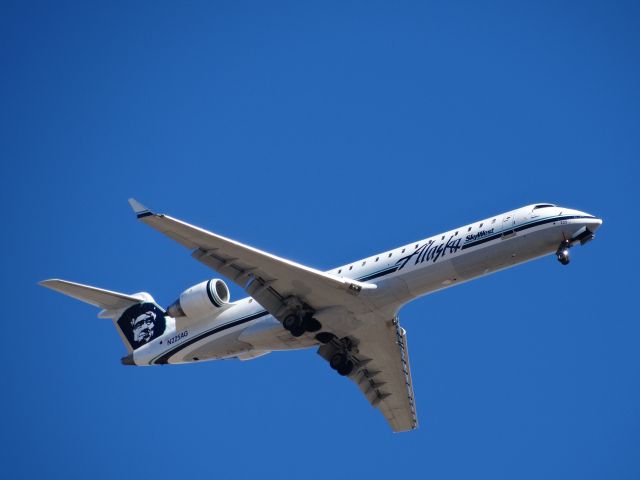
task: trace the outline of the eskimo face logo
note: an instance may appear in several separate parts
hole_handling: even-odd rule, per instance
[[[137,348],[160,336],[164,333],[166,326],[166,322],[164,313],[159,307],[152,303],[142,303],[133,306],[126,310],[117,322],[133,349]]]

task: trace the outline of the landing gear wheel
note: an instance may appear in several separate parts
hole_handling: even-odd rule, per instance
[[[305,333],[305,330],[302,318],[296,315],[292,314],[284,318],[283,324],[284,328],[288,330],[294,337],[299,337]]]
[[[571,244],[569,240],[565,239],[558,247],[556,254],[558,261],[563,265],[569,264],[570,260],[569,247],[570,249]]]
[[[321,323],[316,319],[310,316],[303,317],[296,314],[290,314],[283,319],[283,327],[290,332],[294,337],[298,337],[302,335],[306,332],[318,332],[322,327]]]
[[[354,367],[354,363],[349,360],[346,360],[337,370],[338,374],[342,376],[348,376],[352,371]]]
[[[315,337],[318,341],[324,344],[331,342],[331,340],[337,337],[333,334],[329,332],[321,332],[317,334],[316,333]]]
[[[347,359],[346,355],[340,352],[338,352],[333,355],[330,360],[330,365],[334,370],[338,370],[338,369]]]
[[[566,265],[569,264],[570,260],[569,250],[568,249],[564,249],[562,250],[557,252],[557,256],[558,260],[562,265]]]
[[[289,315],[284,319],[283,324],[284,328],[290,331],[291,331],[301,324],[300,320],[298,316],[294,315]]]
[[[304,329],[308,332],[315,332],[319,331],[322,327],[321,323],[316,319],[312,317],[308,317],[304,319],[303,324]]]
[[[298,337],[302,336],[305,332],[304,328],[300,325],[298,326],[296,326],[292,329],[290,331],[293,337]]]
[[[354,363],[350,360],[348,358],[346,354],[341,352],[338,352],[333,355],[330,360],[330,366],[340,374],[340,375],[345,376],[349,375],[352,371],[354,367]]]

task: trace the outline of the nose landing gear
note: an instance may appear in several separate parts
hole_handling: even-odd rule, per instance
[[[570,260],[569,248],[571,247],[569,240],[565,239],[559,246],[556,252],[557,260],[563,265],[569,264]]]

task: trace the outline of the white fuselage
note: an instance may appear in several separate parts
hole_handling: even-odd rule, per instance
[[[576,233],[585,227],[592,233],[602,224],[601,220],[583,212],[560,207],[531,205],[470,224],[332,269],[327,273],[376,284],[377,289],[363,292],[372,307],[371,321],[381,318],[391,319],[404,304],[416,298],[556,251],[563,240],[571,240]],[[204,319],[182,330],[176,329],[173,321],[165,334],[135,351],[135,364],[142,365],[190,362],[235,357],[245,360],[273,351],[306,348],[318,345],[318,341],[311,336],[294,338],[280,323],[252,298],[245,298],[230,304],[216,316]]]

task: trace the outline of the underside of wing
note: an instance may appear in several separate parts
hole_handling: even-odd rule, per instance
[[[341,373],[346,375],[355,382],[371,404],[382,412],[394,432],[400,432],[415,429],[418,425],[407,343],[406,332],[395,317],[392,321],[367,322],[364,326],[345,339],[336,339],[320,347],[318,353]],[[342,365],[347,365],[346,369],[341,371]]]
[[[314,341],[324,343],[317,352],[330,362],[332,366],[355,382],[372,405],[381,411],[395,432],[400,432],[417,428],[417,422],[405,332],[398,324],[397,319],[384,320],[378,306],[373,304],[368,294],[375,291],[376,285],[337,276],[308,267],[240,243],[166,215],[153,213],[134,200],[129,201],[141,221],[192,250],[192,256],[241,287],[289,330],[292,339],[306,332],[316,332]],[[291,319],[304,319],[303,330],[288,324]]]
[[[198,260],[243,288],[270,313],[281,321],[286,312],[308,305],[314,312],[337,306],[358,313],[370,311],[369,304],[359,298],[363,290],[375,289],[375,285],[333,275],[287,260],[189,224],[166,215],[153,213],[134,200],[129,200],[140,220],[150,226],[192,250],[192,256]]]

